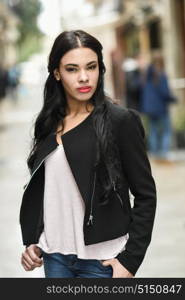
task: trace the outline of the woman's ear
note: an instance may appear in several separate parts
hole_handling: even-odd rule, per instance
[[[57,81],[58,81],[62,78],[60,78],[60,74],[57,68],[56,70],[55,68],[54,72],[54,76]]]

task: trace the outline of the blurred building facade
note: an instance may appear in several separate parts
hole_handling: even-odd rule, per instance
[[[0,64],[3,68],[7,68],[14,64],[17,60],[17,51],[16,42],[19,36],[19,32],[18,31],[17,26],[19,22],[18,18],[16,17],[8,7],[8,6],[5,1],[0,1]]]
[[[145,59],[149,63],[153,53],[157,51],[161,52],[164,55],[166,70],[171,80],[171,84],[179,100],[180,104],[185,104],[185,0],[140,0],[136,1],[132,0],[105,0],[87,0],[88,4],[90,2],[94,7],[94,17],[97,17],[101,15],[107,15],[107,24],[110,20],[108,13],[112,12],[117,13],[117,20],[113,23],[114,37],[112,45],[114,48],[110,54],[112,54],[114,96],[123,100],[124,88],[122,90],[122,84],[124,87],[124,78],[122,83],[119,79],[123,78],[121,67],[121,63],[124,57],[132,56],[140,53]],[[111,34],[109,37],[109,43],[111,43]],[[118,85],[120,81],[121,86]],[[117,73],[117,79],[115,77]]]
[[[122,69],[122,62],[125,57],[132,56],[139,53],[144,57],[146,63],[150,62],[153,53],[159,51],[164,55],[166,70],[170,79],[171,85],[179,99],[179,104],[185,105],[185,0],[115,0],[84,0],[82,4],[70,10],[65,11],[61,0],[60,2],[61,16],[61,21],[63,29],[82,28],[97,36],[101,41],[104,47],[104,57],[107,68],[106,79],[106,88],[109,93],[116,98],[124,102],[124,75]]]

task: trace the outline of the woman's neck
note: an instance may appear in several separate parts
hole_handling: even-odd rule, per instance
[[[66,115],[69,116],[74,117],[78,115],[82,115],[90,112],[94,109],[94,107],[91,103],[87,102],[79,103],[74,103],[70,102],[70,105],[68,102],[66,109]]]

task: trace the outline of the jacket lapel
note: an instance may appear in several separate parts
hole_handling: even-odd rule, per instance
[[[33,168],[31,173],[34,173],[37,168],[38,168],[41,163],[52,151],[56,149],[57,145],[58,145],[56,141],[56,136],[53,134],[51,134],[47,136],[47,137],[44,141],[40,148],[36,158],[34,162]]]
[[[66,157],[79,190],[82,197],[86,204],[90,198],[92,191],[92,184],[94,172],[94,168],[96,149],[96,138],[94,130],[92,124],[91,118],[90,118],[80,126],[78,126],[62,135],[62,141]],[[35,160],[34,165],[32,170],[32,174],[34,173],[46,157],[53,151],[57,148],[58,144],[56,140],[56,135],[52,133],[45,139]]]
[[[95,143],[95,134],[91,124],[91,122],[86,122],[86,126],[80,126],[74,130],[71,130],[62,136],[62,140],[64,149],[66,156],[68,162],[75,180],[80,192],[83,199],[86,204],[89,200],[91,195],[92,189],[92,184],[94,172],[95,152],[96,154],[95,148],[96,144]]]

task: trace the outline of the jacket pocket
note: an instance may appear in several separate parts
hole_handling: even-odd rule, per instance
[[[123,209],[124,204],[123,206],[123,201],[119,193],[117,192],[119,191],[115,191],[116,195],[120,202]]]
[[[128,188],[126,187],[122,189],[118,188],[113,181],[113,189],[115,196],[118,200],[119,201],[121,206],[123,210],[131,216],[132,214],[130,201]]]
[[[114,181],[112,182],[114,193],[115,191],[116,196],[120,202],[120,203],[123,209],[124,204],[123,206],[123,200],[119,193],[115,183]]]

